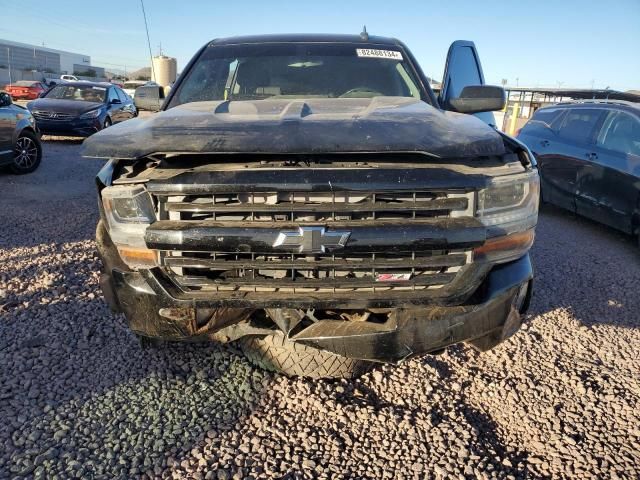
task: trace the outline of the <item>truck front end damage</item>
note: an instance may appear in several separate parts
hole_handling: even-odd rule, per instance
[[[437,99],[408,48],[393,38],[340,35],[281,35],[216,39],[203,47],[183,72],[157,115],[135,119],[102,131],[84,142],[84,156],[111,159],[98,176],[102,219],[98,228],[98,243],[104,266],[102,286],[113,307],[124,312],[132,330],[145,337],[180,340],[199,338],[238,343],[251,361],[267,369],[318,378],[356,376],[375,362],[396,362],[465,341],[484,351],[516,332],[531,295],[532,268],[529,257],[537,218],[539,184],[535,160],[524,146],[503,135],[474,115],[502,109],[506,98],[502,88],[485,85],[475,46],[470,42],[454,42],[448,52],[442,91]]]
[[[526,151],[513,145],[503,154],[456,158],[436,158],[421,153],[277,154],[155,154],[136,160],[109,161],[98,176],[102,210],[97,238],[104,269],[101,281],[105,296],[113,308],[124,312],[132,330],[146,337],[177,340],[205,338],[226,342],[280,330],[287,340],[350,358],[393,363],[464,341],[486,351],[517,331],[531,295],[532,268],[528,252],[533,242],[538,203],[538,175]]]

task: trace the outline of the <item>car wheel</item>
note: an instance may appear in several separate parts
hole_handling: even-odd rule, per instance
[[[29,131],[25,131],[20,133],[14,148],[14,160],[10,167],[11,171],[15,174],[25,174],[30,173],[36,170],[41,162],[42,154],[42,149],[40,141],[35,134]]]
[[[103,125],[103,129],[105,129],[111,126],[112,126],[112,122],[111,118],[107,116],[105,120]]]
[[[248,360],[262,369],[283,373],[288,376],[298,376],[318,379],[327,378],[355,378],[367,372],[374,366],[373,362],[354,359],[341,356],[299,343],[288,340],[281,331],[276,331],[272,334],[264,336],[250,336],[239,339],[240,346]]]

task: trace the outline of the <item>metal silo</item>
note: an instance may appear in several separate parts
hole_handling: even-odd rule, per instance
[[[177,62],[176,58],[160,55],[158,56],[154,56],[152,60],[153,64],[152,75],[152,80],[164,87],[168,86],[174,83],[177,77]]]

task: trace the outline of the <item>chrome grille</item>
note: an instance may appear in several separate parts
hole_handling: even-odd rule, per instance
[[[59,121],[68,120],[74,118],[74,116],[67,113],[53,112],[37,111],[33,111],[32,114],[36,120],[54,120]]]
[[[461,267],[469,262],[470,251],[433,251],[417,252],[391,254],[381,253],[339,255],[331,254],[315,255],[293,254],[205,252],[163,252],[162,263],[172,275],[178,285],[187,290],[239,291],[262,292],[300,292],[335,293],[364,290],[368,291],[403,290],[414,291],[441,287],[454,279]]]
[[[252,252],[163,250],[160,255],[162,266],[177,285],[185,291],[212,291],[318,293],[323,294],[359,291],[370,292],[432,290],[448,285],[471,260],[471,249],[434,249],[399,251],[353,252],[346,249],[326,253]],[[420,191],[416,192],[337,192],[247,192],[192,195],[156,194],[159,219],[192,223],[210,222],[222,227],[237,227],[261,226],[279,231],[292,225],[318,225],[344,229],[353,226],[374,227],[384,222],[401,225],[428,221],[432,219],[473,216],[473,193]]]
[[[313,222],[351,221],[355,223],[374,220],[404,220],[447,217],[466,212],[469,207],[469,197],[465,194],[447,194],[443,192],[414,192],[394,193],[308,192],[280,192],[264,193],[230,193],[206,195],[162,196],[161,206],[171,220],[211,220],[223,222],[296,222],[302,224]]]

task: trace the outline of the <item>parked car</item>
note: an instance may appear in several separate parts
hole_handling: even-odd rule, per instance
[[[5,91],[11,95],[14,100],[23,100],[21,99],[34,100],[47,90],[47,87],[38,81],[34,81],[22,80],[5,86]]]
[[[620,101],[594,100],[559,104],[539,109],[518,134],[518,139],[527,144],[537,158],[540,170],[543,200],[630,234],[639,234],[640,224],[640,104]]]
[[[67,74],[65,74],[60,76],[60,79],[64,81],[79,81],[79,80],[76,76]]]
[[[146,82],[144,85],[137,87],[135,91],[134,102],[137,108],[141,110],[157,111],[161,108],[168,90],[154,82]]]
[[[133,80],[131,81],[126,81],[123,85],[123,89],[130,97],[135,99],[135,92],[137,88],[148,83],[145,81],[139,81]]]
[[[78,136],[86,137],[112,125],[132,118],[137,116],[137,110],[129,96],[118,87],[107,83],[79,82],[65,83],[56,85],[46,92],[43,97],[31,102],[27,106],[36,119],[39,131],[44,134]]]
[[[41,162],[42,154],[42,149],[34,118],[25,107],[13,104],[11,96],[6,92],[0,90],[0,166],[8,166],[13,173],[24,174],[35,171]]]
[[[539,180],[533,157],[525,146],[471,114],[504,108],[505,90],[485,84],[474,43],[457,41],[449,49],[442,92],[437,98],[408,48],[398,40],[364,35],[255,36],[213,40],[199,51],[171,90],[158,114],[115,126],[84,141],[83,155],[110,159],[96,177],[101,199],[97,243],[103,266],[101,281],[104,295],[114,309],[123,311],[131,329],[144,338],[182,340],[196,338],[238,343],[255,364],[288,374],[315,377],[348,377],[357,375],[376,362],[397,363],[465,341],[482,350],[490,349],[517,331],[530,300],[533,272],[529,255],[537,219]]]

